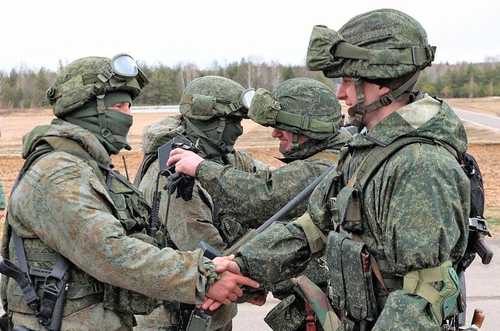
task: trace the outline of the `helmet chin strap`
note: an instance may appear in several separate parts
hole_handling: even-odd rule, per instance
[[[411,90],[417,81],[419,76],[420,71],[416,71],[407,81],[397,88],[380,97],[379,99],[367,105],[364,105],[365,101],[364,88],[364,80],[360,78],[356,78],[354,82],[356,91],[357,100],[357,104],[347,110],[351,120],[352,125],[362,128],[364,115],[389,105],[395,101],[403,97],[411,94]]]

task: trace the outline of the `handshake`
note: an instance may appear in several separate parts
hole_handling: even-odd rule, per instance
[[[242,286],[247,286],[255,289],[259,289],[259,283],[245,276],[241,275],[240,269],[238,265],[234,260],[234,255],[229,256],[215,257],[212,261],[215,266],[215,270],[219,275],[218,280],[211,285],[208,290],[204,301],[200,307],[205,310],[212,311],[217,309],[222,305],[238,301],[244,294]],[[247,301],[250,303],[258,305],[264,305],[267,293],[263,292],[261,296],[260,296]]]

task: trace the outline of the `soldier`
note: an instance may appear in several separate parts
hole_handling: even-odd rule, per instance
[[[2,182],[0,182],[0,220],[1,222],[4,218],[5,209],[6,205],[5,200],[5,196]]]
[[[176,300],[188,303],[198,303],[206,296],[220,299],[227,304],[241,295],[240,285],[257,286],[255,282],[225,270],[239,271],[229,259],[211,260],[202,257],[202,251],[186,252],[158,248],[148,233],[149,207],[140,193],[123,176],[112,170],[110,155],[129,147],[126,136],[132,123],[130,105],[147,83],[147,79],[130,56],[121,54],[112,59],[97,57],[82,58],[65,67],[46,94],[56,117],[51,124],[37,127],[24,137],[23,156],[26,160],[18,178],[8,206],[7,227],[4,232],[2,255],[5,259],[0,265],[0,270],[10,278],[2,277],[2,303],[11,324],[35,330],[131,330],[135,323],[134,314],[148,314],[156,305],[157,301],[146,297],[164,300]]]
[[[221,250],[226,249],[227,242],[224,235],[219,231],[223,210],[214,204],[212,197],[197,180],[184,178],[178,186],[179,194],[171,194],[162,189],[167,183],[165,176],[159,176],[160,165],[156,158],[158,147],[178,137],[194,145],[199,155],[220,166],[230,166],[245,172],[253,172],[262,166],[252,160],[247,154],[234,150],[235,141],[243,132],[241,124],[242,119],[247,117],[247,109],[239,102],[244,89],[239,83],[223,77],[205,76],[191,81],[183,92],[180,105],[180,115],[169,117],[145,129],[143,145],[145,158],[135,179],[148,202],[154,206],[155,195],[159,193],[159,220],[171,246],[184,251],[195,250],[202,240]],[[147,327],[156,328],[174,324],[178,330],[184,330],[186,319],[195,307],[176,303],[166,303],[164,312],[161,308],[143,322]],[[217,312],[212,319],[211,330],[231,330],[231,319],[236,315],[236,305],[226,305]],[[156,188],[160,188],[161,192],[156,193]]]
[[[308,78],[295,78],[282,82],[272,93],[260,88],[253,98],[249,111],[249,117],[259,124],[274,127],[272,136],[280,140],[280,151],[288,164],[275,170],[263,170],[254,174],[242,171],[228,165],[223,165],[207,160],[203,161],[196,172],[197,178],[217,202],[225,211],[225,229],[232,244],[250,228],[257,227],[261,222],[274,214],[277,210],[335,163],[341,148],[350,138],[350,134],[340,128],[342,123],[339,104],[332,90],[322,83]],[[265,320],[273,329],[290,330],[300,329],[305,323],[306,315],[303,302],[294,294],[293,287],[289,280],[275,285],[271,289],[274,296],[284,299]],[[327,273],[320,258],[311,260],[305,274],[318,285],[326,289]],[[306,200],[286,216],[291,219],[304,213],[306,208]],[[172,155],[179,155],[180,160],[191,157],[203,160],[190,152],[175,150]],[[293,319],[283,317],[292,310],[301,314]],[[189,163],[194,174],[197,162]],[[180,170],[185,171],[186,167],[177,163]]]
[[[332,305],[340,314],[342,330],[438,330],[456,313],[459,294],[458,281],[454,267],[466,250],[470,194],[469,181],[456,158],[466,150],[467,138],[461,121],[444,101],[413,91],[419,73],[433,61],[435,48],[428,45],[426,33],[420,24],[410,16],[396,10],[380,9],[354,17],[337,32],[320,25],[313,28],[306,61],[311,70],[322,70],[327,77],[342,77],[342,82],[336,96],[349,106],[349,114],[364,130],[351,140],[340,159],[338,170],[321,183],[310,198],[307,213],[288,225],[276,224],[242,248],[237,260],[243,272],[267,286],[302,271],[310,258],[326,251],[330,275],[328,296]],[[215,308],[219,305],[208,300],[203,306]],[[332,330],[334,326],[324,323],[324,328]]]
[[[295,78],[283,82],[271,93],[263,89],[259,89],[253,99],[249,112],[249,118],[262,125],[273,127],[272,137],[280,140],[279,150],[283,154],[286,165],[277,169],[268,169],[252,173],[244,172],[228,165],[225,166],[199,157],[193,153],[179,149],[172,152],[172,161],[179,160],[176,166],[179,170],[195,176],[207,191],[216,198],[218,205],[224,210],[228,220],[224,226],[230,243],[234,243],[250,228],[255,228],[272,215],[282,206],[296,195],[337,160],[340,149],[350,138],[348,131],[340,130],[342,122],[339,104],[333,92],[325,84],[309,78]],[[286,215],[291,218],[301,215],[306,210],[306,202]]]

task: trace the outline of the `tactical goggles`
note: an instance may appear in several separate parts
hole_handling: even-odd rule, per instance
[[[108,80],[112,77],[119,80],[126,81],[130,81],[136,79],[141,88],[145,86],[149,81],[132,56],[124,53],[116,55],[111,59],[111,67],[112,73],[111,77],[105,77],[109,79]]]
[[[240,99],[240,103],[247,109],[250,109],[251,104],[252,100],[255,95],[255,89],[251,88],[242,92]]]
[[[126,78],[131,78],[136,77],[139,72],[139,68],[136,62],[130,55],[122,53],[114,56],[111,60],[112,69],[116,75]]]

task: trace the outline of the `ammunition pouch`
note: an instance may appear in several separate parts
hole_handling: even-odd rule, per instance
[[[328,237],[327,244],[327,263],[330,271],[329,290],[329,296],[333,307],[339,311],[342,316],[358,321],[374,321],[378,315],[377,306],[373,284],[370,256],[364,243],[352,240],[346,233],[331,232]]]
[[[267,314],[264,320],[273,331],[282,331],[303,330],[306,320],[306,313],[304,307],[304,301],[299,297],[293,294],[286,297]]]
[[[125,289],[112,286],[108,284],[104,284],[104,298],[103,302],[106,309],[126,314],[149,315],[156,307],[160,306],[158,300],[150,298],[138,293]]]
[[[332,217],[335,224],[340,224],[344,230],[353,233],[362,233],[363,229],[362,225],[361,200],[361,192],[357,188],[350,186],[345,186],[336,196],[331,198],[330,202]]]

